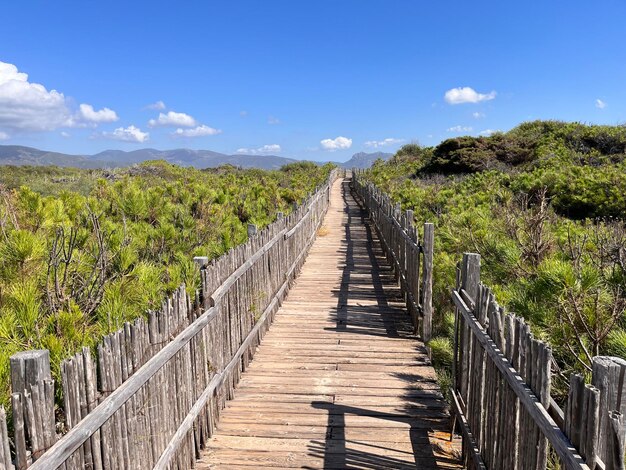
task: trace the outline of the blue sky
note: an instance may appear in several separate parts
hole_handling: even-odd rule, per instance
[[[509,129],[524,120],[549,118],[611,124],[626,123],[626,1],[570,1],[484,2],[350,1],[305,1],[153,2],[38,2],[24,1],[5,2],[0,8],[3,18],[0,39],[0,143],[25,145],[70,153],[93,153],[110,148],[129,150],[146,147],[209,149],[225,153],[252,152],[318,160],[345,160],[358,151],[394,151],[404,143],[416,141],[428,146],[453,136]]]

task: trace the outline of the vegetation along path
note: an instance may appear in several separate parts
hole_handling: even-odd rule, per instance
[[[458,458],[459,441],[450,441],[449,414],[423,343],[415,337],[391,269],[386,262],[372,226],[368,223],[365,212],[352,196],[348,182],[339,180],[332,187],[330,207],[324,223],[299,276],[238,386],[235,395],[221,415],[217,431],[208,444],[198,469],[247,467],[318,468],[461,468]]]

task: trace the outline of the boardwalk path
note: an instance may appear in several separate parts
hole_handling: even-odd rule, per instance
[[[422,343],[410,334],[410,326],[389,267],[386,263],[373,230],[364,218],[364,213],[351,195],[347,182],[337,181],[332,189],[331,204],[322,229],[299,276],[236,390],[235,398],[222,413],[217,431],[198,465],[199,469],[268,468],[460,468],[448,438],[448,414]]]

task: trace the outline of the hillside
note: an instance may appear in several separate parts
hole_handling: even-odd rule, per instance
[[[92,155],[75,155],[46,151],[24,146],[0,145],[0,165],[21,165],[40,166],[55,165],[61,167],[71,167],[87,169],[108,168],[117,168],[124,167],[150,160],[164,160],[170,164],[201,169],[218,167],[227,164],[243,168],[257,168],[269,170],[278,169],[284,165],[296,162],[301,160],[271,155],[249,155],[241,154],[229,155],[208,150],[177,149],[169,150],[160,150],[149,148],[130,151],[116,150],[108,150]],[[380,152],[368,153],[361,152],[354,155],[348,161],[341,163],[335,161],[336,165],[345,168],[368,168],[378,159],[388,160],[393,154]],[[321,165],[327,162],[315,162]]]
[[[23,165],[38,166],[56,165],[62,167],[72,167],[88,169],[93,168],[112,167],[119,166],[112,160],[108,161],[103,159],[98,161],[93,160],[85,156],[64,154],[63,153],[44,151],[30,147],[7,145],[0,145],[0,165],[14,165],[19,166]]]
[[[394,155],[391,153],[377,152],[369,153],[361,152],[353,155],[348,161],[341,163],[337,163],[337,165],[343,168],[349,169],[354,168],[362,169],[371,167],[378,159],[385,161],[392,157]]]
[[[0,165],[26,165],[37,166],[54,165],[62,167],[72,167],[88,169],[103,168],[116,168],[128,166],[150,160],[163,160],[178,166],[190,166],[200,169],[217,167],[227,164],[243,168],[279,169],[281,166],[298,161],[294,159],[270,155],[228,155],[206,150],[177,149],[161,151],[154,149],[141,149],[132,151],[112,150],[107,150],[94,155],[75,155],[44,151],[29,147],[20,146],[0,145]]]

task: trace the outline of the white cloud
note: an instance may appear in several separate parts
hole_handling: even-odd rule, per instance
[[[243,111],[239,111],[241,112],[239,113],[241,117],[247,117],[248,115],[248,111],[244,110],[241,110]]]
[[[476,119],[480,119],[486,117],[485,113],[479,112],[475,112],[471,115]]]
[[[479,133],[480,136],[484,136],[488,137],[496,133],[502,132],[499,130],[487,129],[480,132]]]
[[[120,119],[119,118],[116,113],[116,112],[106,107],[101,110],[97,111],[94,110],[93,106],[86,104],[80,104],[78,115],[81,120],[88,122],[97,123],[101,123],[114,122]]]
[[[444,98],[446,102],[453,105],[465,103],[478,103],[495,99],[496,95],[496,91],[492,91],[486,94],[479,93],[470,87],[458,87],[446,91]]]
[[[71,136],[68,132],[64,131],[63,130],[60,134],[62,137],[67,138],[71,137]]]
[[[10,131],[32,131],[36,132],[53,130],[64,127],[83,127],[87,125],[96,125],[102,122],[111,122],[118,119],[117,114],[112,110],[107,108],[97,111],[90,105],[82,103],[77,111],[64,94],[54,90],[47,90],[42,84],[29,82],[27,73],[19,72],[15,65],[0,61],[0,128]]]
[[[8,133],[0,131],[0,140],[6,140],[10,137]]]
[[[159,117],[156,119],[150,119],[148,123],[149,127],[193,127],[197,125],[196,120],[191,116],[187,114],[170,111],[167,114],[163,113],[159,113]]]
[[[607,105],[608,104],[600,99],[596,99],[595,102],[595,106],[600,109],[604,109]]]
[[[126,142],[130,142],[141,143],[145,142],[149,140],[149,133],[141,131],[141,130],[133,125],[131,125],[125,128],[121,127],[117,128],[112,132],[102,132],[101,135],[103,137],[112,140],[116,140]]]
[[[387,138],[381,141],[366,141],[365,144],[366,147],[376,148],[394,145],[399,144],[405,141],[405,139],[389,138]]]
[[[146,106],[145,105],[145,109],[154,110],[164,110],[167,108],[166,107],[165,103],[161,100],[160,100]]]
[[[205,125],[200,125],[194,128],[188,129],[177,128],[175,132],[172,133],[172,136],[177,137],[199,137],[212,135],[216,135],[222,133],[222,130],[213,128]]]
[[[65,96],[55,90],[48,91],[43,85],[29,82],[27,74],[19,72],[16,66],[8,63],[0,62],[0,127],[13,130],[47,131],[66,125],[71,118],[71,113],[66,104]]]
[[[273,125],[281,124],[280,123],[281,121],[277,118],[273,116],[269,116],[268,119],[268,124]]]
[[[237,149],[237,153],[243,154],[254,155],[262,155],[280,153],[282,149],[280,145],[276,144],[267,144],[257,148],[241,148]]]
[[[341,136],[339,136],[334,139],[324,139],[319,142],[324,150],[333,151],[350,148],[352,144],[352,139]]]
[[[448,132],[460,133],[465,132],[470,132],[474,129],[470,126],[464,126],[456,125],[458,126],[454,126],[447,129]]]
[[[273,152],[278,153],[282,150],[280,145],[278,144],[268,144],[270,145],[265,145],[260,148],[261,151],[264,152]]]

